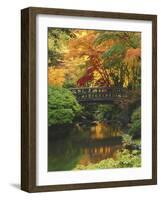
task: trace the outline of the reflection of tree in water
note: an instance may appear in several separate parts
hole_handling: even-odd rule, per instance
[[[122,135],[122,130],[121,132],[120,128],[115,126],[116,127],[107,124],[105,123],[98,123],[97,121],[96,125],[91,127],[91,138],[96,139],[100,139],[110,137],[118,136]]]
[[[80,161],[79,160],[79,164],[87,166],[85,165],[87,165],[91,163],[96,163],[102,160],[113,157],[114,159],[116,151],[119,149],[120,149],[121,145],[117,145],[115,146],[106,146],[98,147],[88,148],[84,148],[83,155]]]
[[[49,160],[48,165],[49,171],[55,171],[70,170],[74,169],[77,164],[87,165],[91,163],[96,163],[102,160],[109,158],[114,158],[117,150],[121,148],[120,138],[119,136],[123,133],[118,127],[114,127],[110,125],[104,123],[100,123],[96,123],[91,125],[87,125],[79,126],[78,123],[75,127],[71,127],[68,136],[64,137],[63,138],[63,132],[67,135],[67,129],[61,129],[61,132],[58,128],[55,132],[59,131],[62,135],[62,137],[58,138],[50,138],[49,143]]]

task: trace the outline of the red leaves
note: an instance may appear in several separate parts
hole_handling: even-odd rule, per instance
[[[87,82],[92,80],[93,78],[93,74],[88,74],[86,75],[85,75],[78,80],[77,83],[78,86],[85,86],[85,85]]]
[[[89,74],[92,74],[96,69],[96,67],[91,66],[87,68],[87,72],[85,73]]]
[[[96,68],[91,66],[89,67],[88,67],[86,72],[85,75],[78,80],[77,83],[78,86],[85,86],[85,85],[88,81],[92,81],[93,79],[93,73],[95,69]]]
[[[101,62],[98,55],[95,52],[95,57],[92,53],[92,56],[90,56],[90,61],[92,65],[93,66],[91,66],[87,68],[85,73],[84,76],[83,76],[77,81],[77,85],[81,87],[81,86],[85,86],[88,82],[92,82],[93,81],[95,77],[94,76],[94,72],[98,72],[96,73],[100,74],[101,78],[100,78],[96,80],[95,80],[97,85],[99,86],[103,86],[108,85],[108,86],[110,85],[109,76],[105,68],[104,70],[101,65]]]

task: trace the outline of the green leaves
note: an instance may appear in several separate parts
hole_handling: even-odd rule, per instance
[[[115,161],[113,158],[109,158],[105,160],[103,160],[98,163],[94,164],[90,164],[86,166],[81,165],[77,165],[75,169],[75,170],[79,170],[96,169],[104,169],[117,168],[140,167],[141,165],[141,158],[140,151],[136,150],[135,150],[131,152],[129,150],[125,149],[122,151],[118,151],[115,157],[116,157]]]
[[[131,119],[131,123],[129,131],[129,134],[134,136],[137,135],[141,135],[141,107],[137,108],[133,113]]]
[[[132,34],[130,38],[129,36],[129,47],[136,48],[140,48],[141,46],[140,37],[141,36],[137,34],[133,34],[133,36]]]
[[[57,53],[59,52],[53,51],[50,49],[48,51],[48,66],[58,65],[61,61],[62,57],[63,59],[62,54]]]
[[[48,122],[49,126],[52,125],[59,124],[63,124],[72,123],[74,119],[81,111],[81,107],[71,92],[67,89],[58,87],[54,87],[50,86],[48,90]]]
[[[48,114],[49,122],[48,120],[49,125],[56,124],[63,124],[70,123],[68,124],[72,123],[72,119],[74,118],[74,113],[72,109],[55,109],[54,111],[50,110],[49,110]]]
[[[112,116],[113,106],[114,105],[107,104],[109,105],[104,105],[100,104],[99,106],[98,104],[98,108],[95,115],[97,116],[95,116],[97,120],[102,121],[105,119],[108,120],[106,119]]]
[[[63,59],[63,52],[65,48],[65,44],[67,43],[69,39],[75,37],[74,33],[70,30],[72,29],[55,28],[48,28],[48,66],[55,66],[60,64]]]
[[[125,46],[122,44],[121,43],[113,45],[110,49],[106,51],[102,54],[102,58],[105,59],[110,58],[112,56],[116,56],[120,58],[121,56],[122,58],[122,55],[125,51]]]
[[[94,45],[99,45],[104,42],[108,40],[113,40],[118,42],[122,42],[125,46],[127,46],[135,48],[140,48],[140,33],[136,32],[125,32],[119,31],[121,32],[113,31],[105,31],[101,33],[100,33],[94,42]]]
[[[117,33],[116,35],[114,32],[104,32],[100,34],[99,35],[94,42],[94,45],[97,45],[95,46],[99,45],[104,42],[108,40],[112,39],[116,40],[114,39],[118,39]]]
[[[115,67],[116,68],[120,68],[122,66],[123,60],[125,54],[126,48],[122,43],[118,43],[120,44],[116,44],[114,45],[109,49],[102,54],[103,64],[104,67],[107,68],[111,68]]]
[[[125,147],[129,145],[132,145],[133,144],[132,137],[132,136],[127,134],[123,134],[122,139],[122,143],[124,148]]]

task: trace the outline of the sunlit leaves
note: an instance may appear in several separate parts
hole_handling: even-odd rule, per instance
[[[48,70],[48,83],[49,85],[58,86],[62,86],[65,80],[65,69],[60,67],[55,68],[53,67],[49,67]]]
[[[125,57],[125,61],[128,65],[128,62],[130,65],[130,61],[137,59],[140,59],[141,57],[141,49],[139,48],[133,49],[135,48],[129,48],[126,53]]]
[[[66,48],[67,41],[71,38],[75,37],[74,33],[69,29],[64,29],[52,28],[48,28],[48,66],[52,66],[59,65],[61,62],[63,58],[63,55],[67,49]]]
[[[53,66],[55,70],[50,70],[49,75],[49,83],[63,86],[67,87],[71,86],[75,87],[79,86],[83,87],[86,86],[90,87],[97,86],[121,85],[125,87],[134,87],[140,85],[141,71],[141,33],[137,32],[113,31],[103,31],[72,29],[58,29],[52,28],[49,33],[48,44],[49,48],[48,53],[49,66]]]

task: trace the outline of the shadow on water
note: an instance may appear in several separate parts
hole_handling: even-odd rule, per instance
[[[85,166],[91,163],[96,163],[104,159],[110,158],[114,158],[117,150],[121,149],[121,145],[122,139],[121,135],[123,133],[119,127],[115,125],[109,125],[105,123],[96,122],[89,124],[83,124],[79,125],[79,124],[67,126],[54,126],[49,128],[48,133],[49,133],[48,138],[48,171],[58,171],[71,170],[75,168],[77,164],[85,165]]]

